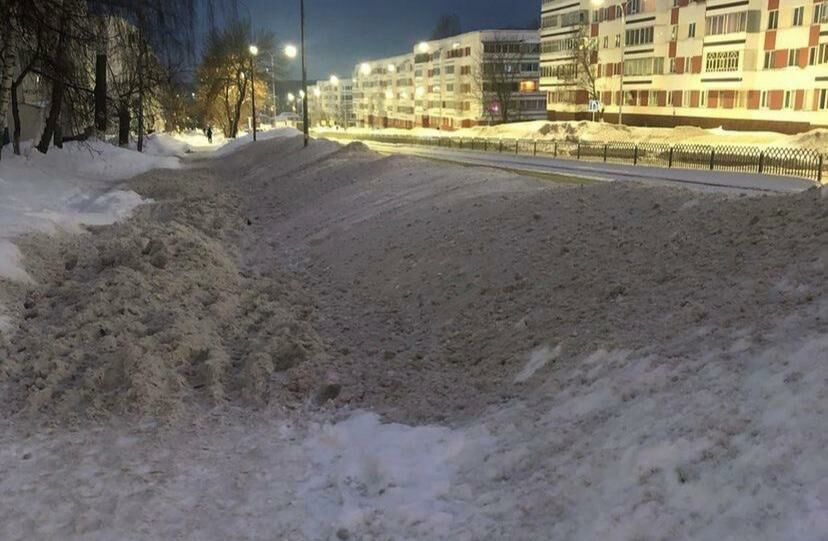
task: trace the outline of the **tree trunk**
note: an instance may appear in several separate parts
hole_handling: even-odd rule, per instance
[[[14,124],[12,140],[14,154],[20,156],[20,150],[21,124],[19,110],[19,102],[17,92],[18,85],[16,84],[12,86],[11,93],[11,104],[12,116]]]
[[[123,147],[127,147],[129,144],[130,124],[131,120],[129,102],[125,99],[121,99],[118,109],[119,136],[118,138],[119,146]]]
[[[11,91],[16,63],[16,58],[11,27],[11,16],[7,15],[3,15],[5,20],[2,24],[2,39],[4,40],[5,52],[2,62],[3,66],[2,75],[0,79],[0,154],[2,154],[2,147],[5,140],[7,126],[6,123]]]
[[[94,87],[95,107],[95,127],[101,136],[105,134],[108,127],[107,102],[107,55],[99,53],[96,57],[95,88]]]
[[[68,74],[67,63],[66,26],[68,19],[68,9],[65,9],[65,3],[61,1],[54,7],[61,10],[61,15],[58,27],[58,38],[53,71],[51,78],[52,82],[50,109],[40,141],[36,147],[43,155],[48,152],[50,141],[55,135],[57,129],[59,134],[60,119],[66,87],[65,81]]]
[[[59,130],[61,109],[65,92],[65,84],[61,73],[52,84],[52,88],[49,112],[40,141],[36,148],[45,155],[48,151],[51,139],[56,135]]]
[[[107,98],[107,60],[107,28],[106,23],[102,20],[98,26],[98,48],[96,56],[95,83],[94,91],[95,111],[95,126],[101,138],[105,135],[108,125]]]
[[[138,123],[137,148],[138,152],[143,152],[144,128],[144,96],[145,68],[144,64],[146,48],[145,45],[145,38],[143,13],[139,13],[138,33],[139,41],[138,70],[138,111],[137,109]]]

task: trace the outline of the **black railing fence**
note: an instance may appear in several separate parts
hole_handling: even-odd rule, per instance
[[[775,175],[806,178],[821,184],[823,180],[824,157],[818,151],[800,148],[764,148],[745,146],[710,146],[706,145],[645,143],[639,144],[620,142],[607,143],[590,141],[557,141],[522,139],[463,138],[457,137],[424,137],[412,135],[338,132],[340,133],[325,133],[324,137],[358,139],[395,144],[421,145],[511,154],[549,157],[561,159],[587,160],[650,166]]]

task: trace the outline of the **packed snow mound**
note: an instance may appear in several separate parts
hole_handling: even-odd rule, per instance
[[[103,225],[125,218],[145,200],[133,191],[116,187],[122,180],[155,169],[177,169],[182,166],[178,158],[138,153],[128,149],[120,148],[99,140],[66,143],[62,149],[53,148],[44,156],[28,143],[23,144],[21,157],[13,155],[10,147],[3,148],[3,158],[0,162],[0,240],[10,241],[16,236],[32,231],[77,230],[81,224]],[[10,258],[7,248],[0,256],[0,276],[9,278],[20,274],[19,260]]]
[[[659,128],[637,127],[600,122],[582,121],[532,121],[489,126],[480,126],[452,131],[443,131],[429,128],[399,129],[384,129],[350,128],[346,131],[319,129],[315,131],[324,136],[372,134],[401,135],[428,137],[478,138],[499,139],[538,139],[573,142],[579,141],[677,144],[691,144],[713,146],[789,147],[809,149],[828,154],[828,130],[819,128],[799,135],[788,135],[775,132],[759,131],[752,132],[728,130],[721,128],[704,129],[693,126],[678,126],[674,128]]]
[[[143,152],[150,155],[182,158],[193,152],[192,146],[174,135],[165,133],[155,133],[147,136],[144,142]]]
[[[230,139],[213,153],[213,156],[218,157],[226,156],[239,150],[240,148],[253,142],[253,137],[252,133],[247,133],[234,139]],[[273,139],[279,139],[295,137],[302,135],[302,132],[292,127],[286,127],[282,128],[278,128],[262,131],[257,133],[257,141],[265,141]]]
[[[40,285],[32,286],[23,302],[22,323],[0,342],[0,358],[7,359],[0,374],[6,412],[45,416],[57,422],[122,415],[149,416],[170,419],[192,409],[193,404],[223,404],[230,401],[261,406],[271,400],[271,377],[301,363],[322,349],[309,325],[293,314],[304,305],[298,288],[276,274],[266,285],[241,275],[224,236],[246,226],[228,197],[216,190],[207,206],[200,197],[187,203],[168,203],[141,207],[130,220],[107,227],[93,228],[87,235],[33,236],[24,240],[29,271]],[[143,189],[159,198],[166,192],[165,181],[156,179],[157,192],[152,192],[152,179],[140,178]]]

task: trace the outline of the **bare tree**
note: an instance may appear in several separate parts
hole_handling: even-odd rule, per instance
[[[206,120],[219,124],[227,137],[236,137],[239,130],[239,124],[246,101],[250,96],[250,82],[252,78],[258,85],[255,91],[265,99],[267,95],[267,86],[265,82],[265,72],[250,54],[249,46],[252,42],[250,23],[238,21],[228,26],[225,30],[211,33],[204,56],[198,70],[199,98]],[[263,34],[256,40],[260,55],[268,54],[273,51],[273,35]]]
[[[578,91],[585,91],[589,100],[599,100],[599,94],[596,83],[597,79],[597,68],[598,46],[597,40],[590,36],[589,25],[581,24],[576,35],[572,37],[572,56],[570,64],[561,64],[557,74],[558,78],[568,83]]]

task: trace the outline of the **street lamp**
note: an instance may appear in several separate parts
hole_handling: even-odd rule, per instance
[[[615,0],[610,2],[610,4],[620,10],[622,27],[620,44],[621,50],[620,94],[618,114],[618,125],[623,124],[623,105],[625,100],[624,91],[625,54],[626,34],[626,22],[627,0]],[[603,4],[603,0],[592,0],[593,7],[601,7]]]
[[[298,53],[296,46],[295,46],[291,44],[287,44],[284,49],[284,53],[286,57],[292,59],[296,58],[296,57]]]
[[[300,35],[302,59],[301,61],[302,67],[302,88],[304,93],[307,94],[306,56],[305,43],[305,5],[304,0],[300,0]],[[308,105],[307,100],[303,100],[303,120],[304,142],[304,147],[307,148],[309,143],[309,122]]]
[[[253,135],[254,143],[257,139],[257,127],[255,95],[255,59],[259,51],[257,45],[250,45],[249,50],[251,57],[251,74],[250,79],[251,83],[252,103],[252,113]]]

